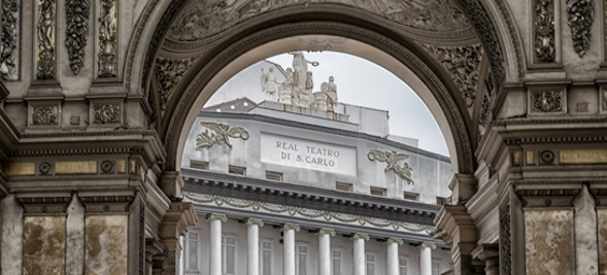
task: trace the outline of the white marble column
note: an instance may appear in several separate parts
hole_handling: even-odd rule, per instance
[[[366,266],[365,243],[369,238],[368,234],[364,233],[356,233],[353,237],[353,263],[354,275],[366,275]]]
[[[319,255],[320,271],[320,275],[331,275],[331,264],[332,260],[331,249],[331,237],[335,236],[335,230],[328,228],[322,228],[319,232]]]
[[[402,245],[402,240],[393,238],[389,238],[387,241],[386,251],[387,259],[387,275],[399,275],[399,245]]]
[[[255,218],[249,218],[247,221],[247,230],[248,252],[248,259],[247,257],[248,265],[248,275],[259,275],[259,230],[263,225],[263,221],[259,219]]]
[[[421,275],[432,275],[432,254],[433,244],[423,243],[421,247],[420,256],[420,267]]]
[[[179,254],[178,265],[178,270],[177,274],[180,275],[184,275],[185,267],[185,239],[183,235],[180,235],[178,240],[179,242],[179,251],[178,256]]]
[[[208,219],[210,223],[210,259],[211,257],[210,266],[210,275],[222,275],[222,223],[227,221],[226,215],[222,214],[209,214]]]
[[[300,230],[298,225],[292,224],[285,224],[283,230],[283,246],[284,250],[283,257],[283,269],[284,267],[283,275],[295,275],[295,232]]]

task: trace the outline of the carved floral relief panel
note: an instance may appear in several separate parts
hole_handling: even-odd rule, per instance
[[[536,0],[534,7],[534,24],[533,22],[534,34],[534,56],[537,63],[551,63],[556,61],[555,24],[555,4],[554,0]]]
[[[56,26],[57,22],[56,5],[56,0],[36,0],[36,23],[35,27],[36,39],[36,50],[36,71],[35,75],[37,80],[54,80],[56,71]]]
[[[111,78],[117,76],[118,66],[118,0],[100,0],[98,5],[97,32],[97,76],[101,78]]]
[[[566,113],[566,94],[564,88],[542,88],[540,89],[531,89],[529,92],[529,98],[528,102],[529,106],[529,113],[536,115],[548,115],[561,114]]]
[[[85,52],[88,36],[88,28],[90,12],[90,5],[89,0],[66,0],[65,6],[66,20],[66,34],[65,43],[67,50],[70,67],[74,75],[78,75],[84,64]]]
[[[526,275],[535,275],[556,274],[563,275],[574,274],[575,247],[573,241],[574,215],[572,210],[562,209],[563,210],[541,209],[525,209],[524,216],[525,231],[526,269]]]
[[[15,0],[4,0],[0,2],[0,80],[18,80],[19,60],[19,51],[18,47],[19,43],[19,34],[21,1]]]
[[[193,61],[193,58],[181,59],[171,59],[160,57],[156,59],[155,67],[156,77],[160,85],[160,91],[161,109],[166,109],[166,106],[172,96],[173,90],[177,85]]]
[[[59,104],[33,104],[31,114],[31,126],[55,126],[59,125],[59,120],[60,116],[59,111]]]
[[[122,119],[122,104],[118,102],[96,102],[92,103],[91,112],[91,118],[94,124],[102,125],[107,124],[117,124],[121,123]]]
[[[567,0],[566,4],[567,10],[568,24],[571,31],[571,37],[574,49],[579,57],[583,57],[590,48],[592,35],[592,27],[594,16],[594,0]]]
[[[23,223],[23,275],[55,274],[60,275],[65,274],[65,250],[66,218],[62,216],[25,216]]]

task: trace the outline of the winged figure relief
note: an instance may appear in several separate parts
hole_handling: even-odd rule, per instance
[[[196,150],[208,149],[215,145],[227,145],[231,150],[232,146],[230,139],[237,139],[248,140],[249,134],[247,130],[241,127],[231,127],[226,124],[210,122],[201,122],[201,126],[206,129],[197,136],[196,141]]]
[[[372,150],[368,153],[368,157],[370,161],[376,161],[386,163],[385,172],[391,171],[398,175],[402,179],[406,181],[410,184],[414,183],[413,182],[412,175],[412,170],[408,163],[405,160],[410,157],[405,154],[394,151],[388,151]]]

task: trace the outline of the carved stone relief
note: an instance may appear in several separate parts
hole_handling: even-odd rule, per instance
[[[413,184],[412,169],[405,160],[410,157],[405,154],[392,151],[371,150],[367,156],[370,161],[374,161],[381,162],[386,164],[385,172],[391,171],[404,180],[409,184]]]
[[[94,124],[116,124],[121,122],[121,103],[97,103],[93,104],[93,108]]]
[[[32,108],[32,125],[37,126],[45,126],[58,125],[58,106],[54,104],[52,105],[34,105]]]
[[[543,90],[531,91],[530,101],[531,107],[531,111],[537,113],[548,113],[563,112],[563,95],[562,90],[558,89],[552,90]]]
[[[593,8],[594,1],[590,0],[567,0],[567,4],[568,24],[571,30],[571,35],[575,52],[581,57],[585,55],[587,50],[590,48],[591,44],[592,27],[594,14],[594,6]]]
[[[476,98],[479,83],[480,67],[481,59],[483,52],[482,48],[480,44],[475,44],[477,45],[454,47],[438,47],[431,45],[424,45],[424,46],[441,64],[450,74],[452,79],[459,89],[463,97],[468,108],[472,107]]]
[[[55,42],[56,32],[56,0],[37,0],[37,23],[36,27],[37,41],[37,62],[36,79],[41,80],[51,80],[55,79],[56,63],[56,46]]]
[[[241,127],[230,127],[229,125],[225,124],[209,122],[201,122],[202,127],[207,128],[196,137],[196,150],[208,149],[216,145],[227,145],[231,150],[232,146],[230,142],[230,138],[237,139],[241,139],[245,141],[249,139],[249,134],[247,130]]]
[[[555,43],[555,25],[554,2],[553,0],[539,0],[535,3],[534,34],[534,42],[535,46],[534,50],[537,61],[544,63],[550,63],[555,61],[556,54]]]
[[[169,101],[172,94],[173,90],[179,82],[193,61],[193,58],[175,60],[160,57],[156,59],[156,77],[160,85],[161,107],[163,110],[166,109],[166,105]]]
[[[67,50],[71,70],[77,76],[84,65],[85,50],[88,36],[88,28],[90,9],[89,0],[66,0],[65,6],[66,14],[66,36],[65,43]]]
[[[115,77],[117,76],[118,58],[118,9],[117,0],[101,0],[98,22],[99,27],[98,30],[98,65],[98,76],[102,78]]]
[[[499,226],[500,231],[499,246],[499,257],[500,261],[499,265],[500,269],[500,274],[505,275],[510,275],[512,266],[511,257],[511,222],[510,205],[509,201],[504,201],[499,207]]]
[[[18,41],[18,37],[20,1],[14,0],[4,0],[0,2],[0,80],[17,80],[18,76],[18,52],[17,47]]]
[[[373,12],[387,19],[409,27],[436,32],[446,32],[467,29],[470,25],[463,13],[451,0],[441,0],[419,1],[409,0],[405,1],[391,0],[309,0],[302,1],[296,0],[237,0],[233,1],[219,0],[211,1],[197,1],[182,13],[171,28],[171,38],[180,41],[194,41],[208,37],[255,15],[291,5],[317,3],[333,3],[362,8]]]

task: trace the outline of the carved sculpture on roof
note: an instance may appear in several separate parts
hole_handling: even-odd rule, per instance
[[[36,78],[39,80],[50,80],[55,79],[56,56],[55,55],[55,40],[56,18],[56,4],[55,0],[37,0],[38,8],[38,17],[36,33],[37,33],[37,67]]]
[[[5,0],[0,2],[0,80],[17,80],[18,76],[18,60],[17,62],[18,54],[17,46],[18,36],[19,4],[22,1],[12,0]]]
[[[367,156],[370,161],[374,161],[386,163],[386,166],[384,170],[386,172],[392,171],[398,176],[409,184],[413,184],[412,169],[405,160],[410,157],[405,154],[394,151],[371,150]]]
[[[192,63],[193,59],[192,58],[184,59],[171,59],[160,57],[156,58],[156,77],[160,85],[160,97],[161,95],[160,101],[161,109],[164,110],[172,95],[174,89],[181,79],[189,67]]]
[[[117,9],[118,9],[116,0],[101,0],[100,11],[98,35],[98,76],[104,78],[111,77],[115,77],[117,73],[118,59],[118,35],[117,30],[118,20]]]
[[[89,0],[67,0],[65,4],[66,14],[66,34],[65,43],[68,53],[68,58],[70,63],[70,67],[74,75],[78,75],[81,69],[84,65],[85,50],[88,36],[88,28],[90,9]]]
[[[305,5],[311,3],[335,3],[369,10],[387,19],[408,27],[437,32],[445,32],[468,29],[470,24],[460,9],[450,0],[431,0],[425,1],[411,0],[303,0],[212,0],[210,1],[197,1],[182,13],[171,28],[171,38],[180,41],[193,41],[206,38],[257,14],[281,8],[290,5]]]
[[[571,37],[573,42],[573,46],[575,51],[579,57],[583,57],[591,45],[591,38],[592,32],[591,28],[593,23],[594,11],[593,5],[595,1],[591,0],[567,0],[567,4],[568,24],[571,30]]]
[[[554,0],[537,0],[535,7],[535,17],[534,21],[535,33],[535,55],[538,61],[544,63],[555,62],[555,33]]]
[[[200,122],[201,126],[206,129],[196,137],[196,150],[208,149],[216,145],[225,145],[231,149],[232,145],[229,139],[240,139],[245,141],[249,139],[249,134],[247,130],[241,127],[232,127],[226,124],[210,122]]]
[[[482,48],[480,44],[474,44],[476,45],[452,47],[438,47],[430,45],[424,45],[430,52],[450,74],[454,82],[462,94],[466,105],[469,109],[472,107],[475,101],[480,79],[480,65],[483,52]]]

